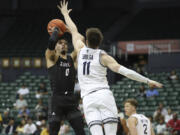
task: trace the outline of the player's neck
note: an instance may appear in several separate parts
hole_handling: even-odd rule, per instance
[[[132,112],[130,116],[137,113],[136,112],[135,110],[134,112]]]
[[[88,45],[85,47],[93,49],[98,49],[99,47],[92,48],[92,47]]]
[[[67,53],[64,54],[60,53],[56,53],[57,58],[58,57],[61,57],[63,59],[67,59]]]
[[[59,54],[60,57],[64,59],[67,59],[67,55],[65,54],[66,55]]]

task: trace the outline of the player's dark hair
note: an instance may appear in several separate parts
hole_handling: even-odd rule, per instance
[[[103,39],[103,35],[101,31],[99,30],[101,29],[95,28],[88,28],[86,31],[86,37],[88,44],[88,46],[94,49],[96,49],[99,45],[100,47],[100,43],[101,44]]]
[[[137,100],[136,100],[132,98],[133,99],[128,99],[123,103],[126,104],[124,103],[129,103],[136,108],[138,107],[138,103]]]
[[[64,38],[59,38],[57,42],[59,43],[63,40],[66,41],[67,45],[68,44],[68,40]]]
[[[58,42],[59,40],[63,40],[67,41],[68,44],[68,42],[71,38],[71,35],[70,34],[66,32],[67,33],[65,33],[60,37],[58,37]]]

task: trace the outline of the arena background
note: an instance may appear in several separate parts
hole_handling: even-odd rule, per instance
[[[77,26],[80,33],[84,34],[87,27],[97,27],[101,29],[104,35],[104,40],[101,48],[105,50],[111,55],[115,57],[118,62],[150,78],[163,83],[164,87],[158,90],[159,96],[147,98],[138,95],[141,84],[121,76],[108,71],[108,79],[115,97],[117,105],[123,113],[123,101],[128,98],[136,98],[139,102],[138,112],[152,117],[161,102],[166,109],[171,108],[173,112],[179,112],[180,108],[180,16],[180,0],[69,0],[69,5],[73,10],[70,15]],[[44,94],[42,99],[44,108],[40,111],[45,116],[40,119],[37,116],[39,112],[35,107],[39,101],[36,97],[40,83],[44,83],[48,93],[50,93],[50,86],[47,74],[46,65],[44,57],[44,53],[47,46],[49,36],[47,32],[47,23],[52,19],[57,18],[64,19],[57,8],[58,0],[1,0],[0,3],[0,115],[0,132],[4,135],[6,129],[13,117],[16,126],[25,118],[30,117],[38,128],[39,132],[35,133],[39,135],[41,130],[46,127],[47,120],[46,118],[48,94]],[[19,110],[15,108],[17,97],[17,92],[22,85],[26,85],[30,93],[24,97],[28,104],[27,107],[30,112],[25,116],[19,116]],[[73,49],[71,41],[71,36],[67,34],[66,37],[70,44],[70,53]],[[179,79],[172,79],[171,71],[175,71],[175,76]],[[74,134],[73,130],[70,128],[66,134]],[[159,121],[154,120],[155,129]],[[144,85],[145,90],[149,90],[148,86]],[[86,128],[87,134],[90,134],[87,127]],[[3,115],[8,115],[7,118]],[[180,120],[180,113],[178,115]]]

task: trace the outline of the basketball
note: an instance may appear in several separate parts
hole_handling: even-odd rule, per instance
[[[67,29],[65,24],[62,20],[58,19],[54,19],[50,21],[47,26],[47,30],[50,35],[53,33],[51,32],[50,32],[52,27],[58,27],[61,31],[58,36],[61,37],[64,33],[65,31],[66,33],[66,29]]]

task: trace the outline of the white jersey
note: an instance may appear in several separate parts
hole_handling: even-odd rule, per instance
[[[107,74],[107,68],[102,65],[101,66],[100,59],[100,54],[104,52],[102,51],[104,50],[96,49],[89,48],[85,46],[80,50],[78,58],[78,78],[81,90],[81,97],[83,97],[88,94],[94,91],[105,89],[109,89],[109,87],[106,76]]]
[[[137,134],[140,135],[151,135],[151,124],[149,119],[145,116],[141,114],[134,114],[129,117],[135,117],[137,120],[137,126],[136,124]]]

